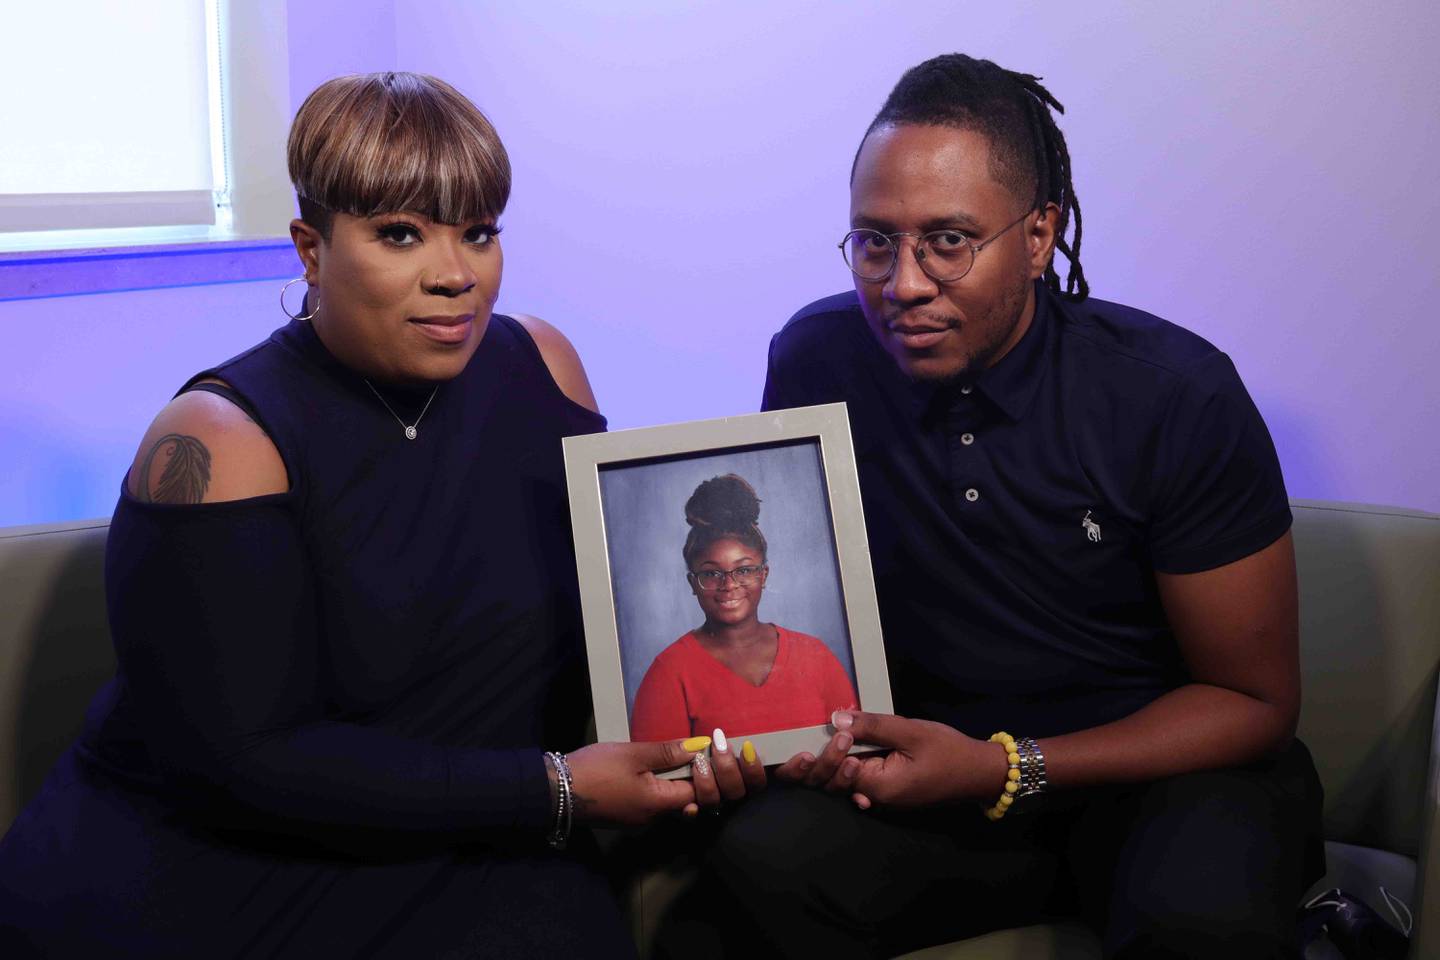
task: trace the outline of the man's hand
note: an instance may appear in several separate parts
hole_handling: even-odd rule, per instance
[[[799,753],[776,771],[777,778],[848,794],[862,810],[876,804],[908,808],[965,800],[994,800],[1001,792],[1009,768],[1003,750],[996,745],[974,740],[941,723],[856,711],[837,711],[831,722],[838,730],[819,758]],[[852,757],[845,755],[855,741],[892,748],[883,756]]]

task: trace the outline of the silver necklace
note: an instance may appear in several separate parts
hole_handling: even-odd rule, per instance
[[[432,390],[431,394],[415,422],[408,425],[404,422],[370,381],[366,377],[364,381],[384,406],[403,428],[406,439],[412,441],[416,439],[418,435],[417,428],[426,413],[438,390],[439,383]]]

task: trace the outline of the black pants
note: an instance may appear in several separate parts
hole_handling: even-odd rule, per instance
[[[885,957],[987,931],[1065,917],[1081,918],[1102,937],[1107,957],[1294,957],[1296,899],[1324,871],[1320,824],[1322,792],[1308,752],[1298,741],[1276,759],[1247,768],[1188,774],[1141,786],[1058,793],[1044,797],[1038,810],[989,822],[971,805],[912,813],[858,811],[844,798],[778,785],[738,807],[719,828],[704,857],[701,881],[661,927],[660,952],[670,956]]]

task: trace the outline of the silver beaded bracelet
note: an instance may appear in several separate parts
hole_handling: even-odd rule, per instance
[[[566,846],[572,830],[574,802],[573,797],[573,781],[567,758],[563,753],[551,751],[543,755],[556,772],[556,802],[553,828],[547,839],[548,844],[554,849],[563,850]]]

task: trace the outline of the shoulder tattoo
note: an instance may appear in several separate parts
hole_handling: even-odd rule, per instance
[[[197,437],[177,434],[167,434],[158,439],[146,454],[140,468],[140,499],[145,502],[187,504],[201,503],[209,484],[211,472],[211,453]],[[159,480],[152,485],[151,476],[156,460],[164,456],[164,466]]]

